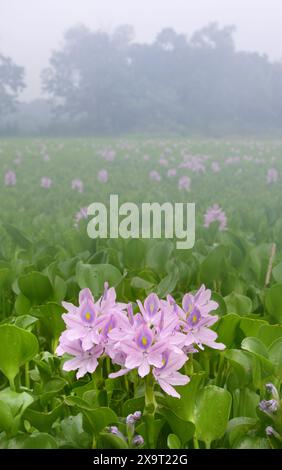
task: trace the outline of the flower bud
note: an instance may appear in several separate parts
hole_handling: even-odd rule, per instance
[[[133,438],[132,443],[134,446],[139,447],[143,445],[144,444],[144,440],[142,436],[141,435],[137,435]]]
[[[141,418],[142,414],[141,411],[135,411],[133,415],[135,420],[136,421],[137,421]]]

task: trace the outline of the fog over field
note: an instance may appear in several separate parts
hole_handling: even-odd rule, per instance
[[[27,87],[21,96],[26,100],[37,98],[41,95],[40,70],[47,66],[51,51],[59,47],[62,41],[64,32],[71,26],[82,23],[92,29],[101,29],[110,33],[121,24],[132,24],[135,30],[136,40],[143,42],[151,42],[162,28],[171,27],[189,36],[196,30],[211,22],[218,21],[220,25],[234,24],[237,29],[235,36],[236,47],[241,50],[256,51],[267,55],[274,60],[282,59],[282,32],[281,25],[282,5],[280,0],[133,0],[79,0],[0,0],[0,50],[13,57],[17,63],[26,67],[26,75]]]
[[[257,134],[262,135],[279,134],[282,123],[282,61],[280,15],[281,7],[278,0],[243,1],[203,0],[195,2],[180,0],[132,2],[128,0],[99,2],[84,0],[80,2],[69,0],[41,2],[30,0],[0,0],[0,134],[5,135],[95,135],[137,133],[202,134],[208,136]]]

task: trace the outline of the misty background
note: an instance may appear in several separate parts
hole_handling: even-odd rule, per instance
[[[252,134],[279,134],[282,124],[282,40],[281,18],[282,8],[280,0],[174,0],[133,1],[129,0],[79,0],[42,1],[34,0],[0,0],[0,135],[92,135],[138,133],[199,133],[207,135]]]

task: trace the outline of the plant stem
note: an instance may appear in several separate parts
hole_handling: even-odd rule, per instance
[[[216,377],[216,385],[220,386],[219,385],[221,384],[222,374],[224,367],[224,356],[221,352],[220,354],[219,363],[217,372]]]
[[[199,449],[199,445],[198,440],[195,434],[193,437],[194,450],[195,449]]]
[[[29,363],[28,361],[25,365],[25,385],[29,390],[30,388],[30,383],[29,368]]]
[[[276,245],[277,244],[273,243],[271,249],[270,257],[269,260],[268,267],[265,280],[265,287],[267,287],[270,282],[272,271],[274,258],[276,253]]]
[[[143,418],[146,426],[146,443],[149,449],[153,449],[155,444],[154,439],[155,431],[154,433],[155,425],[154,427],[155,422],[154,417],[157,405],[154,394],[154,379],[151,373],[145,377],[145,406]]]
[[[15,386],[14,379],[9,379],[10,389],[13,391],[15,391]]]
[[[156,407],[156,403],[154,393],[154,379],[152,375],[148,374],[145,379],[145,410],[150,414],[154,415],[155,413]]]

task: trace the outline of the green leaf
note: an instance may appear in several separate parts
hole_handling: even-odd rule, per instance
[[[20,315],[27,315],[29,312],[31,307],[31,303],[29,299],[26,297],[20,292],[16,299],[15,304],[15,309],[17,314]]]
[[[282,325],[262,325],[258,332],[258,336],[264,344],[268,347],[277,339],[281,337],[282,337]]]
[[[114,287],[118,285],[122,279],[122,276],[120,272],[115,266],[108,264],[91,265],[89,264],[78,263],[76,270],[76,276],[78,284],[81,289],[88,287],[92,292],[95,297],[103,293],[104,287],[104,283],[108,282],[110,287]]]
[[[270,449],[270,445],[267,439],[257,436],[245,436],[243,437],[237,441],[235,443],[233,448],[240,449]]]
[[[235,349],[230,349],[225,352],[225,358],[229,361],[232,366],[231,372],[235,374],[237,381],[232,388],[242,387],[249,383],[252,377],[252,361],[247,352],[241,350]]]
[[[91,436],[84,431],[83,426],[83,416],[81,412],[75,416],[69,416],[61,421],[60,423],[62,435],[64,443],[62,443],[68,447],[75,448],[89,448],[91,445]]]
[[[21,231],[17,228],[10,224],[6,223],[4,226],[7,232],[12,239],[14,243],[21,247],[25,249],[28,249],[31,245],[32,243],[30,239]]]
[[[175,387],[181,396],[180,399],[169,396],[161,397],[160,401],[163,405],[172,410],[177,416],[186,421],[194,423],[194,411],[197,394],[201,384],[205,376],[205,372],[200,372],[193,375],[189,383],[185,386]]]
[[[272,271],[272,274],[274,278],[277,283],[282,284],[282,261],[274,267]]]
[[[145,404],[145,400],[143,396],[142,397],[138,397],[134,398],[128,400],[123,403],[123,408],[122,408],[124,417],[125,416],[129,416],[128,415],[133,413],[136,411],[142,411],[144,408]]]
[[[162,416],[164,416],[170,427],[172,431],[180,440],[183,445],[187,443],[193,436],[195,431],[195,427],[193,423],[182,419],[174,413],[170,408],[162,407],[159,411]]]
[[[45,433],[34,433],[25,439],[21,448],[24,449],[55,449],[58,447],[56,442],[54,438],[49,434]]]
[[[54,289],[54,300],[59,303],[65,298],[67,290],[67,285],[65,281],[59,276],[56,276],[54,282],[53,291]]]
[[[104,449],[128,449],[128,445],[125,440],[118,436],[114,435],[110,433],[100,433],[99,440],[99,441],[102,445],[100,446]]]
[[[240,328],[246,337],[255,336],[257,336],[261,326],[263,325],[267,325],[267,322],[264,320],[249,318],[241,318],[240,324]]]
[[[232,293],[225,297],[224,298],[226,305],[228,314],[229,313],[235,313],[239,315],[246,315],[252,312],[252,303],[251,299],[243,295],[233,292]]]
[[[22,328],[31,331],[35,325],[38,321],[38,319],[30,315],[22,315],[18,317],[17,317],[14,324],[20,328]]]
[[[105,407],[101,407],[96,409],[90,410],[82,409],[82,412],[85,418],[86,423],[96,435],[104,429],[108,425],[117,423],[118,421],[117,415],[109,408]]]
[[[38,342],[36,337],[32,333],[14,325],[0,325],[0,369],[9,380],[12,385],[15,378],[19,371],[20,367],[33,358],[38,353]]]
[[[10,408],[4,401],[0,400],[0,432],[4,431],[9,432],[9,430],[13,427],[14,419]]]
[[[237,333],[237,332],[241,317],[239,315],[230,313],[221,317],[217,325],[216,326],[216,330],[218,334],[218,341],[223,343],[224,344],[228,347],[232,346],[235,340]]]
[[[220,280],[223,275],[225,267],[226,253],[226,248],[223,246],[218,246],[211,251],[207,256],[202,263],[200,267],[200,278],[203,283],[210,285],[214,281]]]
[[[6,388],[6,389],[0,391],[0,400],[4,402],[5,402],[5,404],[9,406],[13,417],[19,416],[20,415],[21,416],[25,410],[33,401],[33,397],[29,394],[25,392],[18,393],[9,389],[10,388]]]
[[[271,344],[268,351],[269,357],[269,358],[275,366],[276,370],[276,374],[278,375],[280,381],[282,378],[282,338],[278,338]]]
[[[234,390],[233,394],[233,415],[234,417],[238,416],[242,416],[250,418],[257,418],[257,407],[259,403],[260,399],[259,395],[257,395],[254,391],[247,387],[242,388]],[[258,385],[261,386],[261,383]]]
[[[230,413],[232,400],[231,394],[226,390],[213,385],[207,385],[202,391],[196,403],[195,422],[197,438],[200,440],[205,442],[208,447],[210,446],[211,442],[222,437],[226,430]]]
[[[131,283],[131,287],[135,288],[136,289],[144,289],[145,291],[150,289],[152,288],[154,284],[140,277],[136,276],[132,278]]]
[[[252,429],[257,425],[258,421],[258,419],[247,417],[238,417],[231,419],[228,424],[226,432],[230,447],[233,448],[237,441],[246,435],[248,431]]]
[[[273,318],[273,319],[279,323],[282,323],[282,284],[276,284],[267,290],[265,297],[265,302],[266,308],[268,312]]]
[[[62,318],[62,314],[66,311],[63,307],[53,302],[50,302],[45,305],[32,309],[32,314],[40,320],[41,330],[42,334],[49,340],[57,340],[62,332],[65,328],[64,322]]]
[[[19,428],[21,422],[21,418],[23,414],[33,401],[32,396],[25,392],[19,393],[13,391],[8,388],[0,391],[0,430],[6,430],[9,434],[14,435],[16,434]]]
[[[176,272],[171,272],[173,273],[170,273],[161,280],[156,289],[156,292],[159,297],[164,297],[168,294],[172,292],[175,288],[178,282],[178,276]]]
[[[146,266],[151,268],[161,276],[166,273],[166,264],[171,257],[174,249],[172,241],[167,240],[163,240],[155,243],[153,245],[147,253],[146,258]]]
[[[181,442],[178,437],[174,434],[169,434],[167,438],[167,444],[169,449],[181,449]]]
[[[33,304],[38,305],[42,304],[47,300],[51,298],[53,294],[53,289],[51,285],[50,281],[48,277],[39,272],[34,271],[21,276],[18,280],[18,284],[21,291],[23,295],[29,299]]]
[[[124,263],[126,267],[127,268],[135,270],[139,270],[143,268],[144,267],[146,247],[145,244],[142,240],[138,239],[130,239],[126,244],[124,251]]]
[[[12,280],[12,272],[10,268],[6,267],[1,269],[0,270],[0,289],[2,290],[7,289],[11,286]]]
[[[60,417],[62,410],[62,404],[59,404],[59,405],[49,412],[47,412],[35,410],[29,407],[25,412],[24,414],[24,418],[28,420],[31,424],[33,426],[37,429],[42,432],[46,432],[51,429],[52,425],[57,418]]]
[[[258,338],[254,338],[250,337],[251,338],[246,338],[242,341],[241,348],[245,350],[246,351],[248,351],[258,357],[264,369],[270,373],[272,373],[274,369],[274,367],[270,360],[268,358],[268,352],[265,346],[262,341]]]
[[[267,349],[263,343],[262,342],[262,341],[257,338],[253,337],[248,337],[243,340],[241,344],[241,348],[257,355],[257,356],[261,356],[265,358],[268,358],[268,354]]]

